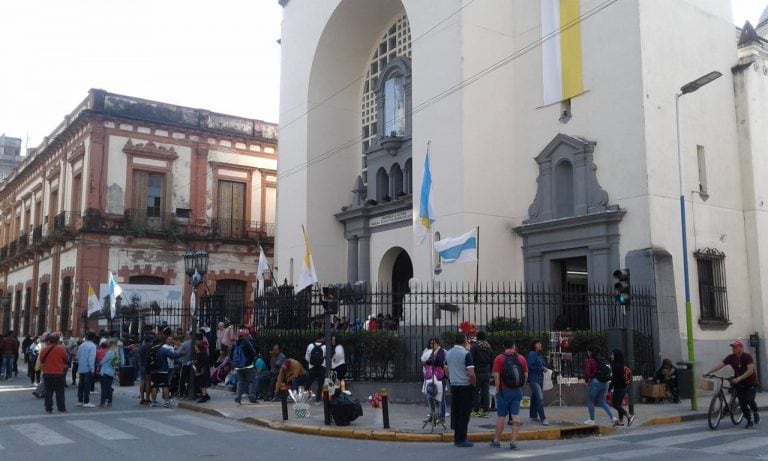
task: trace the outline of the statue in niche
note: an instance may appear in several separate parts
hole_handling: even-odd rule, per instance
[[[355,184],[352,192],[354,196],[354,206],[363,206],[366,200],[367,190],[360,175],[358,175],[355,181]]]

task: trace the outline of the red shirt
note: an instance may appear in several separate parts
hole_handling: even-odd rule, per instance
[[[590,356],[586,358],[585,365],[584,378],[585,382],[589,383],[597,374],[598,368],[598,363],[595,358]]]
[[[754,363],[753,359],[749,353],[742,352],[741,356],[737,358],[736,354],[729,354],[723,361],[724,364],[729,365],[733,368],[735,377],[740,376],[747,372],[747,366]],[[757,385],[757,378],[756,372],[751,375],[739,383],[737,384],[753,385]]]
[[[41,368],[44,375],[64,375],[68,367],[69,355],[63,345],[56,344],[58,345],[49,345],[40,351]]]
[[[501,354],[497,355],[493,362],[492,373],[498,375],[500,379],[499,380],[502,389],[507,388],[501,376],[502,375],[506,358],[506,352]],[[514,354],[516,355],[519,362],[524,373],[528,374],[528,367],[527,362],[523,356],[515,352]]]

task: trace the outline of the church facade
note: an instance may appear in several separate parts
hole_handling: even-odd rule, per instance
[[[768,23],[765,13],[758,26],[733,27],[729,2],[603,1],[484,2],[404,0],[283,0],[281,104],[275,263],[279,280],[294,280],[303,261],[304,241],[300,226],[306,226],[319,279],[326,283],[364,281],[397,289],[416,279],[423,284],[475,280],[475,264],[444,264],[436,276],[432,253],[415,232],[426,153],[430,152],[436,238],[460,235],[477,226],[481,230],[479,280],[511,280],[560,287],[611,284],[614,269],[629,268],[633,284],[648,287],[655,296],[660,353],[676,360],[685,359],[686,329],[681,200],[685,203],[687,254],[697,353],[706,360],[726,354],[729,340],[764,334],[768,316],[768,222],[765,177],[768,122],[762,116],[768,109],[768,48],[765,39]],[[682,86],[715,70],[723,75],[692,94],[680,94]],[[562,21],[552,20],[552,7]]]

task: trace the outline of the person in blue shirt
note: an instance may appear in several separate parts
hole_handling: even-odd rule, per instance
[[[115,340],[111,340],[107,343],[103,343],[100,347],[107,350],[98,365],[100,370],[100,376],[99,374],[101,392],[100,401],[100,408],[108,408],[112,406],[113,391],[112,386],[116,370],[115,366],[119,364],[119,357],[117,354],[117,349]]]
[[[530,417],[531,421],[541,421],[541,425],[548,426],[549,423],[545,416],[543,394],[544,371],[546,370],[545,362],[541,354],[542,348],[542,343],[539,339],[534,339],[531,344],[530,350],[526,358],[527,360],[529,373],[528,378],[528,382],[531,394]]]

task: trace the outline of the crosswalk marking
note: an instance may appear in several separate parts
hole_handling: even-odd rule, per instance
[[[741,452],[768,446],[768,437],[754,437],[750,438],[742,438],[738,440],[727,443],[723,443],[715,446],[699,449],[702,451],[709,453],[724,454],[736,452]]]
[[[664,425],[648,428],[640,427],[624,434],[617,434],[616,436],[621,438],[632,437],[639,437],[647,435],[662,433],[667,433],[697,428],[703,428],[707,426],[701,422],[694,422],[696,423],[691,423],[676,425]]]
[[[84,419],[80,420],[69,420],[67,423],[92,434],[104,440],[125,440],[137,438],[132,435],[92,419]]]
[[[651,439],[640,442],[641,443],[661,447],[677,445],[713,438],[713,434],[709,431],[702,432],[680,435],[657,438],[658,439]]]
[[[73,441],[47,428],[41,424],[35,423],[12,425],[11,428],[28,438],[38,445],[45,446],[74,443]]]
[[[196,417],[192,417],[185,415],[174,415],[167,418],[170,419],[212,430],[217,432],[226,433],[242,432],[244,429],[234,424],[223,424],[218,422]]]
[[[134,417],[132,418],[121,418],[121,420],[128,423],[151,431],[159,435],[170,436],[194,435],[194,433],[180,429],[168,424],[165,424],[159,421],[148,418],[140,417]]]

